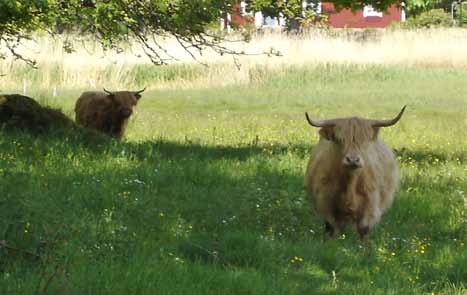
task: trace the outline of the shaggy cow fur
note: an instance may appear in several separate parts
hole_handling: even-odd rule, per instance
[[[313,203],[318,214],[324,217],[326,231],[334,238],[347,224],[354,224],[361,238],[364,238],[380,219],[382,215],[392,204],[395,192],[399,182],[399,176],[396,161],[393,153],[378,136],[379,128],[395,124],[400,119],[405,107],[395,119],[385,121],[369,120],[355,117],[330,120],[319,122],[308,119],[310,124],[315,127],[321,127],[319,144],[313,150],[307,168],[305,178],[305,188]]]
[[[0,95],[0,126],[5,127],[6,130],[17,129],[30,132],[34,134],[44,133],[56,129],[72,126],[73,124],[72,120],[70,119],[59,110],[54,109],[41,105],[32,98],[17,94],[11,94],[9,95]]]
[[[133,92],[127,91],[111,92],[105,90],[105,92],[84,92],[76,102],[75,109],[76,122],[85,127],[93,128],[120,140],[123,137],[129,118],[133,112],[133,108],[137,103],[141,96],[140,94],[145,90]]]

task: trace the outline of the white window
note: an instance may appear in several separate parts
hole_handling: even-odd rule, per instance
[[[316,15],[317,15],[321,14],[322,10],[322,3],[320,2],[315,3],[317,4],[313,3],[310,3],[310,7],[312,8]]]
[[[278,18],[274,17],[267,16],[264,20],[264,25],[267,27],[273,28],[277,26],[277,19]]]
[[[302,1],[302,16],[305,17],[305,11],[308,9],[312,9],[315,15],[320,15],[321,13],[322,8],[321,3],[322,5],[321,1]]]
[[[255,20],[255,24],[256,28],[261,28],[263,26],[264,22],[264,18],[262,13],[260,12],[255,12],[254,16]]]
[[[383,17],[383,13],[376,10],[370,5],[368,5],[364,7],[363,12],[363,17]]]
[[[246,9],[247,5],[245,1],[241,1],[240,4],[240,13],[243,15],[247,14],[246,13]]]

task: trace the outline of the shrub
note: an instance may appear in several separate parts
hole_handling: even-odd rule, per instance
[[[444,27],[448,27],[452,25],[452,20],[449,14],[448,14],[442,9],[433,9],[428,11],[424,12],[417,16],[412,18],[409,18],[405,24],[403,24],[403,27],[414,28],[423,28]]]

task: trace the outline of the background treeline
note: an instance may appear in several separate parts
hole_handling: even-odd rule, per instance
[[[122,44],[131,44],[136,42],[142,45],[153,63],[164,64],[173,59],[168,51],[156,41],[154,37],[174,37],[183,48],[192,54],[203,50],[207,47],[212,48],[219,53],[239,54],[219,44],[225,40],[226,36],[208,29],[215,27],[221,17],[227,12],[232,10],[236,0],[179,0],[175,1],[163,0],[59,0],[2,0],[0,4],[0,44],[3,49],[0,52],[0,58],[10,53],[34,66],[36,62],[22,55],[18,49],[20,43],[25,40],[31,38],[31,34],[38,31],[53,34],[68,32],[85,34],[96,38],[105,49],[122,50]],[[289,26],[313,17],[313,12],[302,14],[302,0],[279,1],[265,0],[249,0],[248,7],[256,11],[262,11],[265,15],[274,16],[281,14],[286,17]],[[449,10],[451,3],[447,1],[417,1],[411,0],[406,3],[407,15],[415,17],[433,9]],[[345,8],[358,9],[368,4],[379,10],[383,10],[392,5],[400,5],[400,1],[392,0],[377,1],[373,0],[362,1],[337,0],[332,1],[338,9]],[[428,16],[428,20],[421,21],[422,26],[430,26],[430,22],[443,25],[450,24],[449,15],[444,12],[440,12],[434,16]],[[70,52],[74,50],[72,43],[65,43],[65,49]]]

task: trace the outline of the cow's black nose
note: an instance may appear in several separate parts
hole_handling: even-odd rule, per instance
[[[130,116],[132,114],[132,110],[130,109],[124,108],[126,109],[122,109],[121,111],[121,115],[126,118]]]
[[[356,163],[360,162],[360,158],[357,156],[353,156],[347,155],[346,157],[346,161],[350,163]]]
[[[352,168],[358,168],[362,167],[362,162],[360,157],[361,156],[348,154],[344,158],[344,165],[345,165]]]

